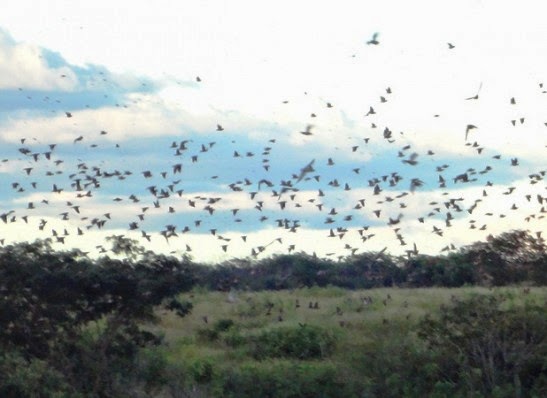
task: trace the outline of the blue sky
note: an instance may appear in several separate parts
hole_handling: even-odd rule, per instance
[[[29,1],[10,2],[0,20],[0,212],[8,222],[0,222],[0,238],[7,242],[52,237],[59,248],[79,247],[93,255],[109,234],[126,234],[152,250],[190,254],[199,261],[219,261],[233,256],[244,257],[265,246],[261,256],[293,250],[335,256],[387,248],[394,254],[403,254],[415,244],[421,252],[433,254],[452,244],[458,247],[512,228],[545,231],[545,154],[547,143],[545,77],[547,62],[544,25],[535,2],[516,8],[495,2],[462,1],[448,11],[435,2],[351,2],[335,7],[326,2],[292,4],[282,1],[262,7],[241,2],[189,2],[180,7],[168,1],[154,8],[138,0],[130,10],[101,1],[78,8],[63,0],[35,6]],[[313,160],[313,169],[297,181],[301,170]],[[377,31],[379,45],[366,44]],[[411,190],[411,180],[422,182]]]

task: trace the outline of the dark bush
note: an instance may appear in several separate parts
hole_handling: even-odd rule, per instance
[[[221,319],[217,321],[216,321],[212,328],[218,332],[224,332],[228,330],[234,326],[235,324],[233,320],[229,319]]]
[[[213,324],[211,328],[205,328],[198,330],[198,337],[206,341],[214,341],[218,340],[221,334],[233,328],[235,324],[233,320],[229,319],[220,319]]]

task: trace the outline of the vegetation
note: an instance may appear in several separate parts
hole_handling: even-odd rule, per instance
[[[521,231],[514,231],[443,256],[414,256],[402,260],[383,253],[368,253],[334,262],[302,254],[275,257],[258,261],[238,260],[212,267],[193,263],[189,258],[175,258],[145,251],[120,235],[111,238],[115,256],[93,260],[77,250],[63,252],[53,251],[46,240],[0,247],[0,396],[5,397],[442,397],[547,397],[547,291],[544,287],[547,255],[542,241]]]
[[[233,260],[202,270],[201,285],[209,289],[226,291],[232,288],[247,290],[275,290],[317,286],[323,287],[329,285],[352,289],[367,289],[377,287],[402,286],[409,287],[458,287],[467,285],[500,286],[526,282],[544,286],[547,282],[547,248],[542,238],[531,235],[524,231],[517,230],[505,233],[495,237],[490,236],[486,242],[477,242],[458,251],[454,251],[442,256],[414,255],[408,258],[397,258],[385,253],[375,253],[369,252],[342,258],[337,261],[319,258],[303,253],[276,256],[257,261],[243,260]]]

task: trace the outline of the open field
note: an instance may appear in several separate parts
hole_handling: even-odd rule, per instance
[[[444,308],[475,295],[490,295],[502,293],[505,298],[502,307],[510,308],[534,304],[544,306],[547,301],[547,288],[508,287],[489,289],[480,287],[411,289],[389,288],[353,291],[330,287],[326,288],[308,288],[286,291],[242,292],[210,292],[198,290],[185,294],[180,298],[191,300],[194,306],[191,314],[183,318],[167,313],[160,314],[161,322],[153,329],[164,334],[167,345],[163,350],[170,364],[176,368],[187,385],[194,385],[194,393],[206,396],[231,395],[226,391],[215,390],[215,381],[226,387],[228,378],[245,374],[259,384],[256,388],[272,383],[278,387],[270,386],[273,396],[283,396],[283,382],[293,378],[300,382],[310,376],[311,384],[331,373],[334,377],[328,381],[322,396],[331,396],[331,389],[341,388],[340,396],[360,396],[366,390],[365,396],[382,396],[384,389],[393,388],[387,374],[383,380],[384,386],[378,386],[376,378],[383,378],[381,367],[390,372],[404,367],[421,369],[419,363],[411,363],[421,357],[431,360],[416,333],[419,322],[428,314],[434,317]],[[301,335],[304,345],[316,336],[319,344],[333,342],[332,346],[317,355],[302,359],[288,351],[283,351],[283,355],[264,354],[260,345],[272,342],[264,335],[271,336],[277,329],[281,334],[305,329],[319,331],[319,336]],[[292,396],[308,396],[307,389],[303,387]],[[253,396],[251,392],[240,391],[241,396]],[[404,358],[409,352],[414,356]]]
[[[180,296],[194,305],[191,315],[181,318],[170,312],[162,312],[159,327],[165,334],[166,341],[170,344],[178,344],[191,341],[197,344],[197,332],[221,319],[232,319],[241,330],[250,333],[265,329],[302,324],[318,325],[347,333],[371,332],[375,330],[404,329],[416,324],[425,314],[435,314],[441,305],[447,305],[456,300],[465,298],[474,294],[508,293],[516,305],[528,300],[542,301],[547,299],[547,288],[529,288],[529,293],[525,295],[523,287],[506,287],[489,289],[482,287],[444,288],[424,288],[412,289],[386,288],[354,291],[337,288],[317,288],[313,287],[288,291],[241,292],[213,292],[197,290]],[[309,302],[320,305],[318,309],[309,309]],[[372,298],[372,304],[363,303],[362,298]],[[268,303],[272,302],[273,306],[268,316]],[[296,307],[297,299],[301,307]],[[341,308],[341,313],[337,313],[337,308]],[[282,314],[282,322],[277,318]],[[207,325],[202,317],[207,317]]]

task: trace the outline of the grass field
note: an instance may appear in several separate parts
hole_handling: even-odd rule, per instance
[[[503,292],[507,296],[506,306],[522,305],[526,302],[547,303],[547,288],[508,287],[489,289],[481,287],[412,289],[389,288],[353,291],[330,287],[326,288],[308,288],[286,291],[242,292],[211,292],[198,290],[182,295],[182,299],[190,300],[194,306],[191,314],[182,319],[171,313],[160,313],[160,323],[152,328],[163,333],[167,344],[164,352],[170,363],[184,375],[198,381],[202,376],[206,382],[223,373],[248,367],[274,373],[280,369],[301,369],[293,366],[326,366],[336,370],[337,380],[347,382],[362,379],[363,371],[371,360],[385,361],[401,347],[411,347],[417,342],[416,326],[426,315],[435,316],[440,308],[475,294],[490,294]],[[257,337],[276,330],[296,330],[315,327],[335,342],[329,352],[313,358],[290,358],[274,355],[265,359],[257,357]]]

